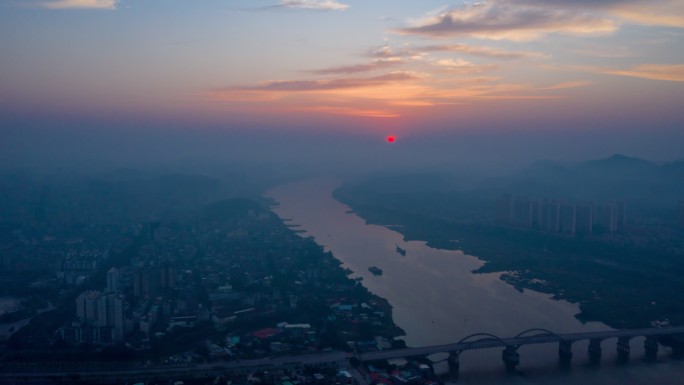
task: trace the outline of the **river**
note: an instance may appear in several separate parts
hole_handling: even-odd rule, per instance
[[[450,343],[474,333],[487,332],[502,337],[511,337],[524,330],[540,327],[558,333],[609,330],[609,326],[596,322],[583,324],[574,317],[579,311],[577,304],[551,299],[549,295],[528,290],[520,292],[499,279],[500,274],[471,274],[484,263],[475,257],[456,251],[434,249],[419,241],[405,242],[401,234],[386,227],[367,224],[348,207],[335,200],[330,193],[341,183],[331,179],[316,179],[279,186],[266,193],[280,204],[274,210],[280,217],[304,231],[303,236],[310,236],[354,272],[353,277],[362,277],[364,286],[391,303],[395,323],[406,331],[405,340],[408,346],[423,346]],[[569,383],[600,383],[604,384],[645,383],[681,383],[678,378],[684,378],[684,364],[667,358],[667,349],[662,348],[658,363],[650,365],[640,362],[643,346],[643,339],[632,339],[632,364],[623,367],[615,363],[615,340],[603,341],[603,363],[600,371],[585,365],[587,342],[578,342],[573,345],[575,370],[561,371],[557,364],[557,345],[524,346],[519,349],[521,357],[520,376],[504,375],[499,349],[464,352],[461,356],[461,375],[458,383]],[[367,270],[374,265],[383,270],[382,276],[375,276]],[[397,251],[397,247],[406,250],[404,257]]]

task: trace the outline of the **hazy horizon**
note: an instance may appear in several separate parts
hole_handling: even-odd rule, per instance
[[[490,0],[482,3],[425,1],[252,1],[160,2],[137,0],[4,1],[0,9],[0,167],[29,169],[133,167],[155,164],[181,164],[185,162],[258,162],[307,165],[357,172],[446,164],[490,172],[510,172],[538,159],[577,161],[602,158],[617,153],[663,162],[684,158],[683,63],[684,7],[674,0],[592,2],[517,0]],[[392,145],[383,141],[388,134],[398,137]]]

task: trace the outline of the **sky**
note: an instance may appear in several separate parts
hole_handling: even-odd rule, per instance
[[[599,157],[621,152],[663,161],[684,157],[684,2],[680,0],[487,0],[479,1],[379,0],[0,0],[0,151],[0,161],[16,166],[37,159],[109,156],[133,157],[219,153],[224,148],[235,154],[265,154],[292,143],[287,152],[318,154],[329,143],[331,153],[370,161],[387,152],[386,135],[397,135],[395,158],[453,159],[498,158],[502,164],[508,155],[516,159]],[[259,151],[261,139],[270,144]]]

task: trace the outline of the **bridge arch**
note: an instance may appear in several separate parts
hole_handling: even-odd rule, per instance
[[[502,339],[495,335],[488,333],[476,333],[465,337],[458,341],[457,344],[468,343],[486,340],[493,340],[498,341],[504,345],[505,345],[505,343]],[[473,341],[467,341],[475,337],[484,337]]]
[[[555,338],[559,342],[569,342],[556,333],[546,329],[540,328],[531,328],[533,329],[528,329],[517,334],[514,338],[523,338],[525,341],[530,340],[536,337],[545,336],[550,336]],[[518,347],[526,343],[518,343]],[[534,332],[539,332],[541,333],[531,334]]]
[[[479,342],[486,341],[494,341],[498,342],[502,346],[506,346],[506,343],[499,337],[495,335],[488,333],[477,333],[470,335],[463,338],[457,344],[465,344],[462,349],[465,350],[469,350],[470,346],[471,346]],[[481,337],[482,338],[472,339],[477,337]]]

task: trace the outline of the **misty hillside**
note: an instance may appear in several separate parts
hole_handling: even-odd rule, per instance
[[[540,198],[572,200],[625,201],[629,209],[629,217],[636,220],[673,220],[676,205],[684,199],[684,160],[661,164],[619,154],[605,158],[574,163],[564,163],[550,160],[536,161],[517,173],[506,176],[485,178],[473,183],[462,181],[455,175],[442,173],[409,174],[370,178],[348,183],[336,192],[347,199],[357,199],[357,204],[365,196],[372,200],[380,196],[388,202],[409,202],[413,208],[433,206],[438,202],[442,213],[455,218],[464,217],[480,217],[492,214],[495,200],[503,194],[510,194]]]
[[[615,154],[607,158],[583,162],[574,166],[575,169],[586,174],[599,177],[616,179],[627,178],[645,178],[657,170],[658,166],[651,162],[641,159],[627,156],[620,154]]]
[[[674,178],[679,178],[678,181],[684,183],[684,159],[668,163],[661,166],[659,170],[664,176]]]
[[[488,181],[484,186],[504,192],[533,195],[539,197],[578,199],[613,200],[623,200],[655,208],[671,207],[684,198],[684,162],[677,162],[661,165],[641,159],[617,154],[610,157],[568,165],[555,162],[537,162],[519,173],[493,181]]]
[[[159,218],[186,213],[196,208],[219,200],[241,196],[246,196],[259,199],[260,183],[253,183],[248,177],[237,180],[225,179],[199,174],[184,174],[180,173],[154,174],[133,169],[120,169],[98,175],[82,176],[59,176],[41,177],[15,173],[0,174],[0,220],[26,221],[26,219],[60,221],[66,223],[87,223],[92,221],[107,223],[126,222]]]

